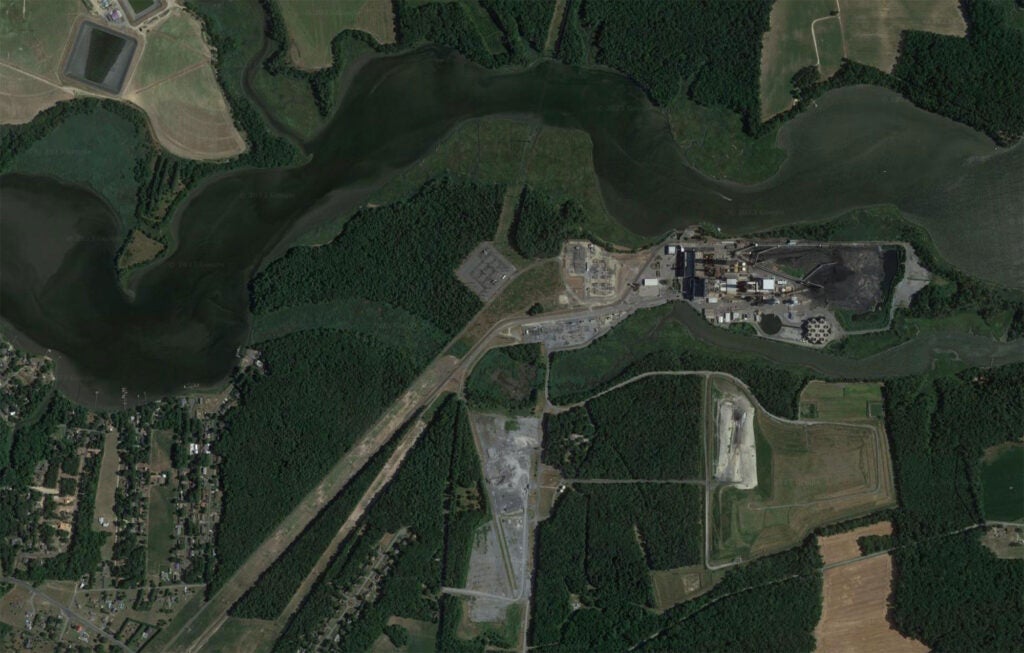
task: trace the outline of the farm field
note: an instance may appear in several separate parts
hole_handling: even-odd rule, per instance
[[[873,0],[837,0],[840,10],[847,55],[852,60],[873,66],[887,72],[891,72],[897,56],[902,30],[915,30],[955,36],[965,36],[966,26],[957,0],[935,0],[931,2],[923,2],[919,0],[891,0],[883,3]]]
[[[844,421],[857,421],[869,419],[881,419],[883,408],[882,385],[878,383],[831,383],[815,380],[808,383],[800,394],[800,417],[804,419],[814,419]]]
[[[794,101],[790,93],[791,79],[799,69],[816,64],[815,42],[812,33],[812,22],[821,18],[826,18],[815,25],[815,34],[828,22],[839,22],[834,18],[827,18],[836,8],[835,0],[779,0],[772,5],[769,30],[764,35],[761,53],[760,87],[761,119],[765,120],[791,107]]]
[[[893,565],[891,555],[885,554],[824,570],[822,615],[815,632],[819,650],[840,653],[854,653],[880,651],[891,653],[914,653],[928,651],[927,646],[894,630],[887,620],[888,600],[891,589]]]
[[[172,153],[185,158],[204,160],[226,158],[245,152],[246,144],[234,124],[228,105],[214,75],[209,48],[205,44],[199,24],[191,15],[179,9],[174,10],[148,33],[145,49],[125,93],[125,99],[143,108],[149,116],[153,131],[159,142]]]
[[[866,514],[895,503],[887,443],[883,432],[874,424],[810,423],[806,424],[781,420],[758,408],[754,421],[758,486],[750,491],[728,486],[715,488],[711,505],[711,545],[709,560],[720,563],[755,557],[782,550],[799,543],[814,527]],[[744,391],[725,379],[715,378],[715,389],[722,394],[733,394]]]
[[[317,0],[282,0],[277,3],[290,38],[289,56],[297,67],[307,70],[315,70],[332,65],[331,41],[336,35],[347,29],[361,30],[369,34],[380,44],[395,43],[394,13],[391,0],[335,0],[328,2]]]
[[[981,465],[980,476],[982,494],[981,498],[983,515],[990,520],[1024,523],[1024,443],[1008,443],[994,447],[986,452]]]
[[[818,537],[818,544],[823,563],[827,565],[852,560],[861,556],[861,552],[857,540],[861,537],[872,535],[892,535],[892,522],[883,521],[850,530],[846,532],[824,537]]]
[[[18,124],[28,122],[39,112],[59,102],[73,97],[72,91],[64,88],[59,76],[60,62],[77,18],[86,12],[80,0],[48,0],[44,2],[27,3],[12,1],[0,2],[0,124]]]

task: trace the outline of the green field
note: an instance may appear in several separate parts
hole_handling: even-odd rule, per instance
[[[834,0],[777,0],[772,7],[769,32],[765,36],[761,56],[760,96],[761,104],[761,119],[765,120],[789,108],[794,101],[790,93],[792,76],[801,68],[814,65],[816,61],[814,41],[812,37],[811,22],[818,18],[827,17],[836,7]],[[822,47],[821,35],[825,24],[839,22],[833,19],[818,22],[815,26],[815,34],[819,34],[818,48]]]
[[[824,79],[831,77],[840,67],[843,57],[843,33],[840,21],[835,17],[817,22],[814,29],[815,38],[818,50],[820,75]]]
[[[0,61],[13,65],[20,69],[42,76],[53,82],[58,82],[58,67],[76,18],[87,11],[80,0],[47,0],[43,2],[19,2],[15,0],[0,1]]]
[[[996,446],[987,452],[981,466],[980,480],[982,492],[981,496],[982,510],[986,519],[1001,521],[1024,521],[1024,445],[1018,443]]]
[[[168,77],[186,68],[207,61],[208,57],[202,49],[202,36],[201,27],[189,15],[182,13],[172,13],[148,33],[144,54],[140,60],[133,75],[132,84],[133,88],[141,88]]]
[[[146,544],[147,552],[146,573],[149,578],[158,579],[160,571],[164,568],[174,544],[173,540],[175,517],[174,502],[176,491],[169,477],[168,484],[152,486],[149,490],[148,521]],[[152,473],[168,472],[171,478],[174,474],[171,464],[170,452],[174,436],[173,432],[162,430],[153,430],[151,439],[150,468]]]
[[[800,418],[813,419],[847,421],[881,417],[881,409],[883,400],[881,383],[830,383],[816,380],[809,382],[800,395]]]

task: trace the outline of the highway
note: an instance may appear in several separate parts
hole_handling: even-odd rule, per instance
[[[517,327],[569,318],[594,317],[651,307],[664,303],[664,299],[641,300],[627,291],[624,298],[604,306],[565,309],[540,315],[509,318],[495,323],[460,360],[443,352],[429,365],[413,384],[356,443],[275,529],[222,587],[183,624],[172,622],[168,629],[175,631],[159,651],[198,652],[227,619],[227,612],[298,536],[323,508],[394,434],[419,411],[428,407],[445,393],[459,390],[469,373],[486,352],[508,338],[504,334]],[[390,460],[357,505],[366,507],[400,467]],[[413,446],[422,429],[413,429],[414,434],[399,450],[407,450]],[[451,340],[456,343],[473,326],[472,322]],[[293,597],[288,609],[296,609],[301,601]],[[277,620],[281,625],[289,617],[287,612]],[[308,590],[312,583],[303,583],[303,589]],[[342,528],[352,528],[348,519]]]

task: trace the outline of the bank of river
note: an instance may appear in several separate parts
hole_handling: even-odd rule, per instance
[[[180,390],[186,384],[212,384],[228,374],[248,323],[246,283],[261,262],[283,250],[292,236],[362,204],[372,193],[429,152],[439,140],[464,120],[491,115],[528,115],[549,125],[586,130],[593,143],[594,164],[609,211],[629,229],[648,236],[697,222],[717,224],[730,231],[750,231],[799,221],[820,220],[859,206],[894,202],[929,230],[943,256],[972,273],[1019,286],[1024,284],[1019,238],[1024,222],[1024,148],[999,151],[982,134],[917,109],[887,90],[862,87],[834,91],[782,130],[780,137],[791,156],[774,178],[752,188],[712,181],[687,166],[664,118],[628,80],[611,72],[573,69],[552,62],[517,71],[488,71],[439,50],[430,49],[370,60],[353,76],[332,122],[309,148],[311,162],[296,169],[242,171],[217,177],[196,190],[177,213],[177,249],[137,277],[132,298],[120,292],[113,268],[113,212],[94,193],[46,178],[9,175],[0,178],[0,317],[21,336],[64,355],[62,383],[80,399],[108,403],[147,392],[151,396]]]

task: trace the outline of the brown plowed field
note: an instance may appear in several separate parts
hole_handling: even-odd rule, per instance
[[[832,653],[874,653],[882,651],[889,653],[915,653],[927,651],[927,647],[915,640],[905,637],[891,628],[886,618],[888,597],[890,593],[892,564],[890,555],[880,555],[857,562],[824,570],[824,591],[822,616],[816,629],[817,650]]]
[[[844,533],[826,537],[819,538],[818,542],[821,555],[826,565],[860,557],[860,552],[857,543],[858,538],[869,535],[889,535],[893,532],[890,522],[879,522]]]

